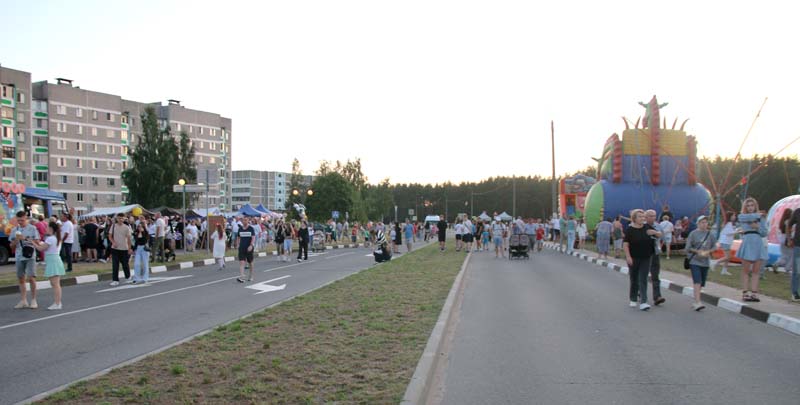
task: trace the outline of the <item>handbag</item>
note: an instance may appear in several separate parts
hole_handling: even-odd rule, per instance
[[[684,260],[683,264],[683,268],[687,270],[690,269],[690,260],[694,258],[695,254],[692,254],[691,257],[685,257]],[[701,243],[701,248],[703,244],[704,244],[711,232],[710,229]]]

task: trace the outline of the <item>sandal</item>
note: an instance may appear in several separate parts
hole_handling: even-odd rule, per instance
[[[760,299],[758,297],[756,292],[752,292],[750,296],[750,301],[755,302],[760,302]]]
[[[743,291],[742,296],[742,300],[746,302],[750,302],[752,301],[752,297],[749,291]]]

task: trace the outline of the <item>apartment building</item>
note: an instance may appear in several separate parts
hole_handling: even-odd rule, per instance
[[[30,141],[32,119],[42,117],[31,115],[31,73],[12,69],[0,66],[0,139],[2,143],[2,181],[10,183],[15,182],[30,184],[31,179],[31,159],[32,145]]]
[[[273,211],[285,211],[285,205],[291,192],[291,173],[272,171],[239,170],[233,171],[232,192],[232,209],[237,210],[246,204],[256,205],[261,204]],[[306,188],[312,184],[314,176],[303,176],[301,187]]]
[[[82,89],[67,79],[56,79],[56,84],[43,81],[32,83],[31,73],[0,67],[0,114],[2,118],[0,130],[3,150],[2,167],[2,181],[23,183],[30,187],[47,188],[64,193],[70,206],[80,213],[103,207],[117,206],[128,202],[127,189],[122,182],[121,173],[128,167],[128,152],[142,133],[141,116],[147,107],[154,106],[162,129],[170,128],[172,135],[177,138],[181,132],[187,132],[196,151],[195,155],[197,166],[218,171],[218,190],[208,198],[210,206],[228,210],[231,205],[231,143],[232,120],[216,114],[182,107],[177,100],[170,100],[167,104],[138,102],[124,99],[120,96]],[[207,199],[201,198],[203,208]]]

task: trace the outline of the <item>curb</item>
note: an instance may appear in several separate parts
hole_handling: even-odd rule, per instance
[[[150,273],[152,274],[191,268],[197,267],[201,267],[214,264],[214,258],[193,261],[177,262],[168,265],[150,266]],[[84,275],[61,279],[61,286],[64,287],[112,280],[112,272],[107,273],[93,274]],[[15,285],[0,287],[0,296],[7,295],[19,294],[19,287]],[[365,245],[360,243],[358,244],[346,244],[342,245],[326,246],[326,249],[361,248]],[[43,290],[52,288],[48,280],[36,281],[37,290]],[[224,262],[232,262],[236,260],[236,256],[225,256]],[[271,256],[267,252],[259,252],[255,256],[259,258]],[[277,252],[273,252],[272,256],[277,256]]]
[[[795,318],[778,313],[771,313],[749,306],[748,304],[727,298],[719,297],[703,292],[700,299],[707,304],[721,308],[750,318],[754,320],[774,326],[794,334],[800,335],[800,319]],[[573,251],[567,254],[581,259],[624,274],[628,274],[628,268],[623,266]],[[687,287],[665,279],[661,279],[661,287],[665,288],[677,293],[691,297],[694,291],[693,287]],[[560,252],[563,250],[559,246],[551,242],[545,244],[545,248]]]
[[[461,305],[461,299],[465,282],[464,275],[472,254],[470,251],[463,263],[461,268],[456,277],[438,318],[425,347],[401,403],[406,405],[427,403],[433,383],[434,372],[439,367],[441,362],[445,357],[444,347],[447,341],[445,335],[455,320],[456,311],[452,311]]]

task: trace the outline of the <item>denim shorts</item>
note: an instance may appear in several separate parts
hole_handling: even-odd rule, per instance
[[[705,286],[708,273],[709,267],[694,265],[696,264],[690,264],[690,266],[693,282],[695,284],[700,284],[701,286]]]
[[[27,259],[17,258],[15,264],[17,276],[18,278],[29,277],[36,277],[35,264],[36,266],[35,259]]]
[[[499,236],[495,236],[493,239],[493,243],[497,246],[502,246],[503,244],[503,238]]]
[[[727,251],[731,249],[731,244],[721,243],[720,242],[720,246],[723,251]]]

